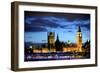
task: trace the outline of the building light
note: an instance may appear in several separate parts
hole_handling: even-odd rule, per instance
[[[72,44],[71,43],[68,39],[68,44]]]
[[[32,46],[29,46],[30,49],[32,49]]]

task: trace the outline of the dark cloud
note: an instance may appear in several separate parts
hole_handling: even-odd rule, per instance
[[[25,26],[25,30],[24,28],[25,32],[42,32],[40,31],[45,32],[48,30],[46,28],[42,27],[37,27]]]
[[[68,17],[69,22],[70,21],[74,21],[77,20],[78,21],[82,20],[86,20],[90,18],[90,15],[88,14],[70,14]]]
[[[90,14],[84,14],[80,13],[82,14],[78,13],[64,13],[58,12],[60,13],[52,12],[39,12],[33,11],[35,12],[31,11],[26,11],[24,12],[26,17],[29,16],[39,17],[38,16],[40,17],[43,16],[41,17],[46,16],[44,17],[48,16],[46,17],[51,16],[53,16],[57,18],[59,17],[60,18],[66,18],[70,21],[72,21],[76,19],[76,18],[80,20],[88,20],[86,19],[90,18]]]
[[[38,19],[32,20],[27,23],[26,21],[25,24],[25,31],[28,32],[28,31],[32,32],[30,31],[34,32],[43,31],[47,31],[48,26],[50,28],[56,28],[61,26],[57,24],[48,20],[47,20],[40,18]]]
[[[86,24],[88,25],[81,25],[81,27],[84,27],[88,29],[89,31],[90,29],[90,24]]]
[[[25,15],[25,31],[28,32],[35,32],[44,31],[48,31],[47,27],[48,28],[52,28],[50,29],[55,28],[55,29],[58,28],[67,29],[71,30],[72,28],[72,30],[79,26],[86,28],[89,30],[90,30],[90,15],[88,14],[81,14],[67,13],[51,13],[47,12],[49,13],[43,12],[29,12],[31,11],[27,12],[26,10]]]
[[[30,23],[36,26],[40,26],[47,27],[56,28],[60,26],[54,22],[51,22],[51,21],[40,18],[38,19],[37,19],[31,22],[33,23]]]
[[[70,29],[68,32],[72,32]]]

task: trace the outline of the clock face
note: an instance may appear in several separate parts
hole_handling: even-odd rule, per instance
[[[81,34],[78,35],[81,37]]]

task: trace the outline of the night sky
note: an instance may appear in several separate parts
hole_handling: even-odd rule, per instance
[[[25,11],[24,14],[24,22],[25,26],[24,31],[25,31],[24,35],[25,39],[24,37],[25,42],[40,43],[47,43],[47,33],[51,31],[54,32],[55,32],[55,39],[56,41],[56,37],[58,33],[59,39],[60,41],[67,42],[69,40],[74,43],[76,42],[76,36],[78,28],[79,25],[81,27],[82,35],[82,39],[83,43],[88,40],[90,40],[90,14],[81,14],[77,13],[79,14],[75,13],[62,13],[46,12],[39,12]]]

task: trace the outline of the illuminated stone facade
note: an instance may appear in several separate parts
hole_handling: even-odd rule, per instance
[[[47,42],[48,46],[43,48],[42,46],[41,51],[33,48],[33,52],[38,53],[36,52],[41,53],[55,52],[82,52],[82,34],[80,26],[79,25],[78,30],[76,36],[76,44],[72,44],[70,41],[66,42],[68,43],[64,45],[62,42],[61,43],[57,34],[57,38],[55,42],[55,33],[53,32],[49,32],[48,35],[48,44]]]
[[[73,44],[69,43],[69,45],[63,48],[63,52],[82,52],[82,34],[80,26],[79,25],[78,30],[76,36],[76,44]]]

